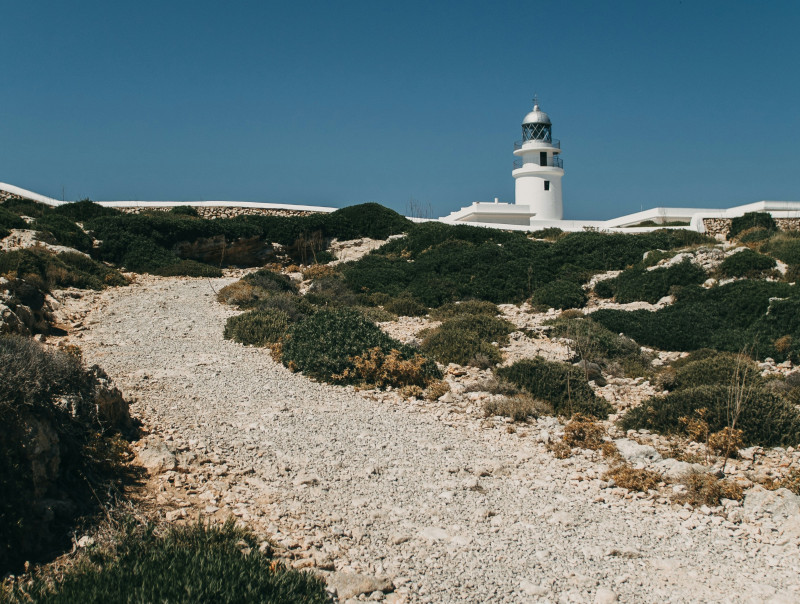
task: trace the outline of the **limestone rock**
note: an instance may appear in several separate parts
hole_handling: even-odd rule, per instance
[[[622,438],[614,441],[621,457],[631,464],[643,464],[662,460],[661,456],[653,447],[646,445],[642,445],[626,438]]]
[[[149,473],[156,474],[175,469],[178,465],[175,457],[161,440],[153,438],[144,441],[143,447],[139,450],[137,456],[139,463],[147,469]]]
[[[332,572],[326,579],[329,586],[336,591],[337,597],[342,601],[356,597],[362,594],[370,594],[376,591],[386,592],[390,592],[394,590],[394,586],[391,580],[387,577],[379,577],[368,575],[340,572]]]

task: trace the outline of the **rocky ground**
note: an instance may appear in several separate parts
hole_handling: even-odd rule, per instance
[[[276,540],[293,566],[323,573],[342,602],[351,598],[404,602],[800,602],[800,504],[790,492],[751,489],[743,505],[733,501],[717,509],[682,507],[672,503],[666,493],[633,494],[602,479],[606,464],[596,452],[578,450],[567,459],[555,459],[545,446],[564,429],[553,417],[512,429],[502,418],[483,418],[481,392],[470,392],[465,383],[486,378],[476,370],[450,372],[453,391],[436,402],[404,400],[395,392],[363,392],[316,383],[275,363],[264,349],[247,348],[221,338],[224,320],[236,312],[215,302],[215,291],[234,279],[141,278],[132,286],[60,297],[62,323],[72,326],[68,341],[80,345],[88,362],[101,365],[131,400],[133,413],[144,421],[150,435],[137,444],[141,461],[152,470],[153,500],[169,520],[179,522],[202,515],[221,519],[233,514],[259,532]],[[644,435],[635,435],[643,444],[618,437],[621,453],[649,467],[664,462]],[[648,386],[641,383],[629,386],[644,397]],[[754,466],[771,454],[754,452]]]

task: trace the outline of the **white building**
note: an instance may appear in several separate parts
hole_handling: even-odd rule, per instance
[[[518,230],[535,230],[554,227],[567,231],[590,229],[609,231],[637,232],[653,230],[659,226],[638,226],[642,223],[659,225],[672,222],[683,222],[686,226],[680,227],[704,232],[706,219],[729,219],[753,211],[770,212],[774,218],[795,219],[800,218],[800,202],[776,201],[765,201],[724,209],[659,207],[607,220],[563,220],[562,187],[561,180],[564,174],[560,141],[552,138],[552,125],[550,117],[541,110],[535,98],[534,107],[522,120],[522,140],[514,144],[515,159],[512,174],[515,180],[515,203],[501,203],[497,198],[492,202],[475,202],[439,220],[451,224],[462,224]]]

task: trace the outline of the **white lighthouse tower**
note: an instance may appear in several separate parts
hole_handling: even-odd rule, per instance
[[[518,158],[514,162],[512,174],[515,179],[515,204],[528,206],[534,220],[561,220],[563,217],[561,180],[564,174],[563,163],[560,157],[560,141],[552,138],[552,125],[548,114],[540,110],[537,98],[534,98],[534,108],[523,118],[522,129],[523,138],[514,145],[514,153]]]

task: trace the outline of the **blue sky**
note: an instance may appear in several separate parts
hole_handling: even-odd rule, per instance
[[[0,57],[0,180],[60,198],[127,199],[226,199],[342,206],[373,200],[403,212],[411,199],[440,216],[477,200],[513,201],[512,147],[535,92],[553,121],[554,136],[563,142],[565,218],[606,218],[658,205],[721,207],[765,199],[800,200],[800,3],[792,1],[478,2],[342,2],[78,1],[0,1],[2,35]]]

